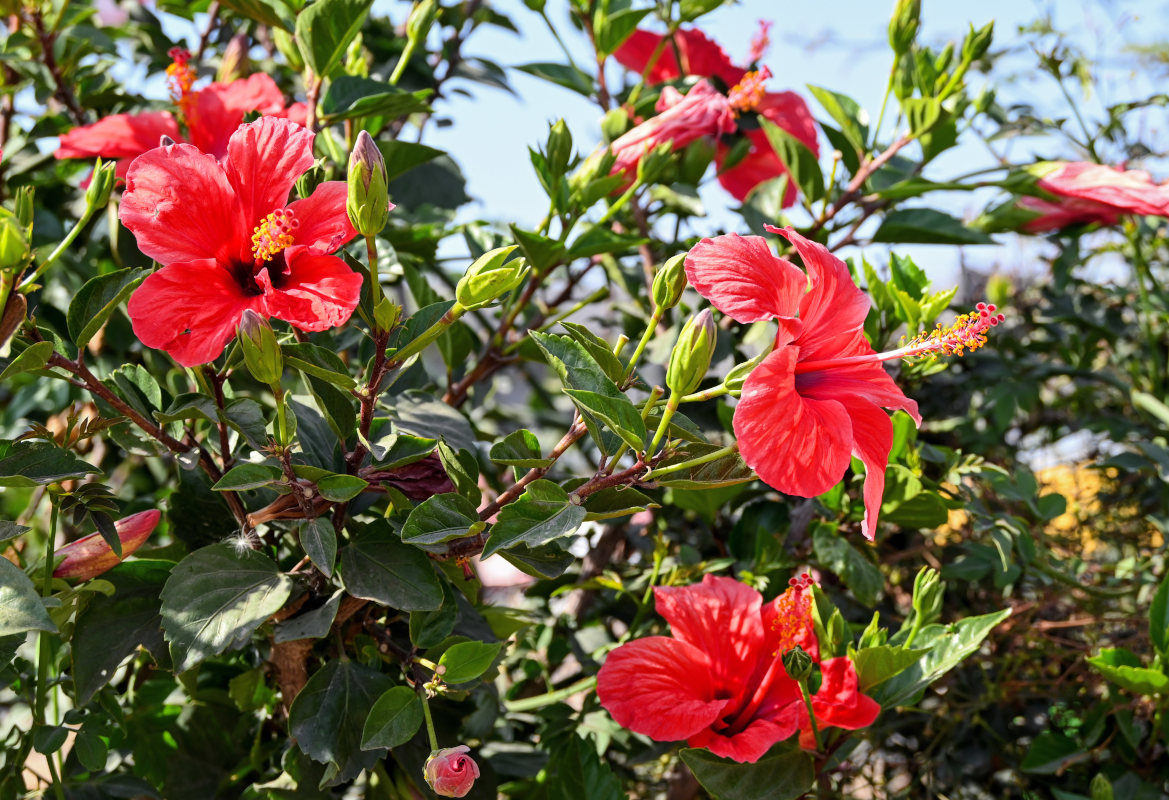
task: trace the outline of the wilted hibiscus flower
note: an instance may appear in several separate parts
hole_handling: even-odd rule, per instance
[[[1059,165],[1038,180],[1036,186],[1055,197],[1051,200],[1029,196],[1020,198],[1019,206],[1035,212],[1039,215],[1023,225],[1022,230],[1033,233],[1055,230],[1077,224],[1115,225],[1124,215],[1169,216],[1169,185],[1155,183],[1146,171],[1128,170],[1087,162],[1071,162]]]
[[[618,724],[658,741],[682,741],[739,762],[755,762],[775,744],[812,727],[798,682],[787,675],[782,659],[785,652],[799,645],[818,664],[819,652],[811,614],[811,579],[806,575],[792,580],[786,592],[765,605],[759,592],[735,580],[708,575],[696,586],[655,588],[656,609],[670,625],[672,637],[656,636],[634,640],[611,651],[597,676],[597,698]],[[846,656],[821,662],[822,683],[811,699],[818,729],[834,726],[853,730],[870,725],[881,709],[876,702],[858,691],[856,669]]]
[[[672,81],[687,75],[718,79],[740,111],[739,133],[749,141],[749,148],[742,159],[731,165],[727,163],[736,142],[724,138],[719,140],[715,158],[719,171],[719,183],[740,202],[759,184],[786,174],[786,169],[764,132],[752,119],[752,114],[758,114],[795,137],[815,154],[819,153],[816,123],[804,100],[794,92],[765,92],[759,76],[770,76],[769,72],[752,73],[749,69],[734,64],[722,48],[698,29],[682,29],[661,46],[664,36],[643,30],[636,30],[615,53],[615,58],[630,70],[640,73],[645,72],[650,83]],[[766,48],[768,25],[764,25],[752,45],[751,61],[759,60]],[[782,203],[785,207],[795,203],[797,189],[789,184]]]
[[[195,72],[189,63],[190,53],[175,47],[170,54],[174,61],[167,71],[171,94],[179,113],[177,117],[168,111],[117,114],[106,117],[92,124],[75,128],[59,137],[59,148],[54,154],[57,159],[92,158],[118,159],[116,176],[123,179],[131,161],[136,157],[158,146],[163,135],[177,142],[188,141],[204,152],[221,159],[225,154],[229,138],[248,113],[257,112],[263,115],[286,116],[297,121],[304,120],[303,104],[296,104],[286,109],[283,95],[272,78],[264,73],[225,83],[213,83],[200,90],[194,90]],[[184,139],[179,122],[185,123],[188,137]]]
[[[854,454],[865,464],[863,533],[873,540],[894,433],[886,410],[903,409],[920,425],[917,404],[903,394],[882,366],[882,361],[933,353],[957,353],[983,345],[986,330],[1003,319],[992,306],[980,305],[975,313],[961,316],[950,329],[933,331],[897,351],[874,353],[863,334],[863,325],[870,301],[853,282],[846,265],[822,246],[789,229],[767,228],[784,236],[794,245],[808,273],[773,255],[763,237],[732,234],[702,240],[686,257],[686,272],[690,283],[720,311],[741,323],[775,319],[779,325],[773,351],[747,376],[732,422],[742,457],[764,482],[786,494],[812,498],[832,488],[843,476]]]
[[[186,143],[156,148],[134,160],[128,172],[120,213],[123,224],[135,234],[141,252],[165,265],[146,279],[130,298],[128,310],[136,336],[147,346],[167,351],[183,366],[213,361],[231,338],[245,309],[289,322],[303,331],[319,331],[345,323],[359,300],[362,278],[332,253],[356,235],[345,210],[347,187],[344,181],[323,182],[308,198],[287,203],[295,180],[313,165],[313,133],[289,120],[268,117],[240,126],[230,138],[222,162]]]

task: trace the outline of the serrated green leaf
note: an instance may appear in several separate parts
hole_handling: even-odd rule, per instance
[[[273,465],[248,462],[236,465],[224,475],[211,488],[216,491],[242,491],[264,487],[279,481],[283,478],[283,472],[280,468]]]
[[[387,523],[379,521],[366,527],[341,553],[341,571],[347,591],[354,596],[375,601],[400,610],[431,610],[439,608],[443,599],[442,589],[429,558],[420,549],[404,543],[392,532]]]
[[[40,441],[29,441],[13,442],[0,440],[0,487],[33,487],[82,477],[102,471],[79,458],[70,451],[50,442]]]
[[[318,76],[327,77],[340,62],[345,52],[360,30],[372,5],[372,0],[317,0],[299,13],[295,25],[295,39],[305,64]]]
[[[79,350],[84,348],[117,308],[146,277],[146,270],[124,269],[118,271],[97,276],[87,281],[73,297],[69,305],[66,322],[70,337]]]
[[[520,499],[504,507],[500,512],[492,528],[483,552],[483,557],[519,545],[535,548],[575,532],[583,521],[587,512],[583,506],[571,502],[568,493],[551,481],[540,479],[529,484]]]
[[[361,749],[377,749],[397,747],[411,740],[421,727],[424,717],[421,702],[415,691],[405,686],[395,686],[387,691],[374,703],[365,722],[361,739]]]
[[[806,794],[811,788],[816,775],[811,754],[781,744],[754,763],[741,763],[721,758],[706,750],[684,749],[679,753],[682,759],[705,789],[717,800],[794,800]]]
[[[639,412],[629,399],[623,395],[616,397],[583,389],[564,389],[565,392],[583,412],[591,414],[613,431],[636,452],[645,448],[647,434],[645,424]]]
[[[412,510],[402,528],[402,540],[413,545],[434,545],[454,539],[476,534],[486,526],[480,519],[475,505],[466,498],[456,493],[446,493],[432,496]]]

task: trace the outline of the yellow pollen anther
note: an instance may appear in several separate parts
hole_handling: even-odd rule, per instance
[[[746,112],[755,110],[763,99],[765,92],[765,84],[771,73],[767,66],[762,69],[748,72],[737,85],[732,88],[728,94],[729,103],[736,113]]]
[[[252,252],[257,262],[272,260],[274,256],[295,242],[295,233],[300,224],[290,209],[286,208],[271,212],[254,230],[252,237]]]
[[[197,77],[196,71],[189,63],[191,56],[190,52],[183,48],[174,47],[168,53],[174,62],[166,68],[168,86],[172,99],[178,107],[181,115],[189,122],[189,117],[194,105],[194,94],[191,89]]]
[[[992,304],[978,303],[974,312],[961,315],[948,327],[943,327],[939,322],[933,331],[923,332],[909,342],[905,349],[911,351],[910,355],[924,355],[934,358],[939,354],[962,356],[966,350],[975,351],[987,343],[986,332],[992,327],[996,326],[1005,319],[1005,315],[997,312],[996,306]]]
[[[799,576],[789,580],[789,588],[776,600],[776,615],[769,626],[775,635],[776,650],[772,655],[777,656],[799,643],[800,637],[808,628],[811,622],[811,588],[813,581],[808,573],[803,573]]]

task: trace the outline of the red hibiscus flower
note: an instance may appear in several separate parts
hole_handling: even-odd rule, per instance
[[[730,90],[750,76],[748,70],[733,63],[722,49],[697,28],[677,31],[672,43],[667,42],[650,67],[650,60],[664,36],[641,30],[636,31],[614,54],[618,61],[632,71],[643,73],[648,65],[647,82],[658,83],[675,80],[687,75],[718,78]],[[750,143],[746,156],[729,167],[726,163],[735,142],[720,141],[715,159],[719,167],[719,183],[740,202],[759,184],[786,174],[786,170],[763,131],[759,127],[740,126],[740,132]],[[742,107],[742,111],[754,111],[794,136],[818,156],[819,150],[816,124],[804,100],[794,92],[765,92],[759,87],[759,96]],[[766,25],[752,44],[752,61],[761,56],[766,46]],[[796,201],[797,189],[789,184],[783,200],[785,208]],[[681,55],[681,65],[675,52]]]
[[[685,259],[688,281],[719,310],[742,324],[775,318],[779,327],[773,351],[748,376],[732,421],[743,459],[765,483],[787,494],[808,497],[820,495],[841,480],[855,454],[865,465],[863,532],[873,540],[884,487],[884,475],[893,439],[892,425],[884,409],[903,409],[920,424],[916,403],[905,396],[882,367],[882,361],[935,352],[960,352],[985,343],[985,330],[1001,320],[993,306],[980,306],[975,314],[961,316],[952,328],[936,331],[894,352],[875,354],[861,330],[869,308],[869,301],[853,282],[846,265],[820,245],[801,236],[791,228],[767,228],[793,243],[808,273],[773,255],[762,237],[731,234],[700,241]]]
[[[159,146],[160,138],[165,136],[177,142],[189,141],[204,152],[221,158],[225,155],[229,138],[248,113],[257,112],[263,115],[287,116],[297,121],[303,121],[302,103],[286,109],[283,95],[272,78],[264,73],[226,83],[213,83],[200,90],[192,91],[194,73],[187,63],[190,54],[176,49],[171,55],[177,60],[168,69],[173,97],[187,126],[188,138],[182,136],[179,119],[168,111],[116,114],[89,125],[79,127],[61,135],[55,157],[61,159],[101,157],[107,159],[117,159],[116,176],[124,178],[130,163],[137,156]]]
[[[787,675],[782,662],[783,653],[798,645],[819,662],[819,649],[811,620],[811,578],[792,579],[786,592],[765,605],[757,591],[733,579],[706,575],[700,585],[655,588],[656,609],[670,624],[672,637],[656,636],[634,640],[610,652],[597,677],[597,697],[618,724],[658,741],[680,741],[740,762],[755,762],[773,745],[810,726],[799,684]],[[822,662],[823,682],[812,703],[819,727],[837,726],[854,729],[870,725],[881,709],[875,701],[857,692],[855,669],[846,656]]]
[[[165,265],[142,284],[129,299],[128,310],[136,336],[147,346],[168,351],[181,365],[190,366],[214,360],[233,335],[244,309],[286,321],[303,331],[319,331],[345,323],[359,300],[362,278],[331,254],[356,235],[345,209],[347,189],[345,181],[324,182],[308,198],[287,203],[296,178],[312,166],[313,133],[288,120],[266,117],[238,128],[230,138],[222,162],[186,143],[159,147],[135,159],[128,172],[120,213],[123,224],[135,234],[141,252]]]
[[[728,98],[716,90],[706,81],[700,81],[684,96],[671,87],[665,88],[657,104],[659,114],[638,125],[611,143],[611,148],[617,159],[611,174],[624,171],[631,184],[635,176],[637,164],[646,153],[662,143],[671,142],[673,149],[677,150],[704,136],[715,136],[735,130],[735,115]]]
[[[1021,198],[1019,204],[1024,208],[1037,212],[1039,216],[1023,225],[1023,230],[1029,232],[1056,230],[1070,225],[1096,223],[1113,226],[1125,215],[1169,216],[1169,185],[1155,183],[1147,172],[1136,170],[1123,170],[1109,166],[1085,162],[1071,162],[1063,164],[1037,181],[1037,187],[1055,196],[1054,201],[1030,197]]]

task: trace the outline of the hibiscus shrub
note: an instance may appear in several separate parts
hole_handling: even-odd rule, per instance
[[[719,0],[579,0],[506,9],[526,28],[549,28],[568,62],[502,66],[465,49],[482,28],[517,29],[502,3],[455,1],[286,0],[77,4],[32,0],[7,4],[0,116],[0,699],[0,798],[626,798],[976,797],[1155,798],[1169,791],[1169,579],[1166,575],[1169,189],[1132,163],[1167,150],[1137,132],[1164,130],[1164,96],[1056,110],[1011,92],[1091,89],[1089,61],[1048,22],[997,45],[984,21],[941,49],[925,44],[919,0],[896,0],[888,27],[890,81],[875,121],[847,94],[816,86],[793,90],[769,70],[770,22],[737,60],[702,30]],[[600,130],[514,130],[548,199],[537,227],[472,219],[460,163],[493,155],[433,147],[453,95],[507,88],[516,68],[596,105]],[[1027,273],[964,274],[962,287],[937,286],[915,261],[1039,235]],[[986,169],[952,169],[973,146],[996,155]],[[1027,157],[998,148],[1018,132],[1031,135]],[[152,75],[119,84],[132,61]],[[1038,72],[1005,56],[1038,53]],[[970,90],[976,73],[1005,87]]]

